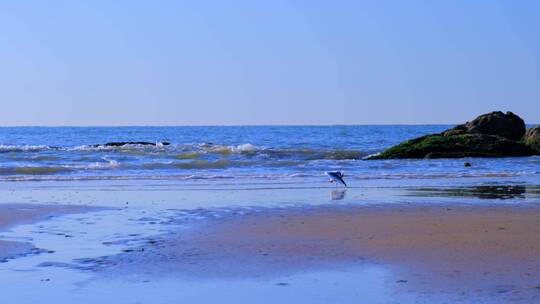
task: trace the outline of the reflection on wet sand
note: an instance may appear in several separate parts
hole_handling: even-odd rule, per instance
[[[507,185],[490,185],[488,186],[456,187],[438,188],[416,188],[407,192],[406,196],[441,197],[473,197],[481,199],[499,199],[503,200],[508,199],[524,199],[527,197],[540,197],[540,186]]]
[[[334,200],[343,200],[345,198],[346,194],[346,189],[342,190],[335,189],[337,190],[331,190],[331,199]]]

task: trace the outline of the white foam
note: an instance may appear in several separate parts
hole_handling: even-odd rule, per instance
[[[233,151],[244,152],[250,152],[259,150],[259,148],[249,143],[245,143],[247,144],[242,144],[235,147],[233,147]]]
[[[0,151],[5,152],[11,152],[32,151],[39,151],[52,149],[48,146],[44,145],[0,145]]]

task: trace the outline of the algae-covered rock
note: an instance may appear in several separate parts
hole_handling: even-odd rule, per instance
[[[538,147],[533,143],[538,143],[538,137],[540,131],[531,131],[530,144],[525,145],[526,141],[522,141],[525,131],[525,125],[522,119],[513,113],[493,112],[479,116],[474,120],[436,134],[427,135],[406,141],[387,149],[381,153],[367,157],[367,159],[419,158],[450,158],[527,156],[538,154],[540,150],[534,150],[533,147]]]
[[[452,158],[475,157],[493,157],[516,156],[527,156],[532,154],[529,148],[522,143],[516,142],[503,137],[490,135],[478,134],[467,134],[447,136],[436,134],[425,136],[404,142],[388,149],[381,153],[370,157],[368,159],[410,158]]]
[[[540,125],[537,126],[529,129],[528,129],[524,137],[524,141],[526,146],[535,151],[535,152],[540,154]]]

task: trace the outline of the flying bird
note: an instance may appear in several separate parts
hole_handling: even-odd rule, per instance
[[[347,185],[343,178],[344,176],[344,172],[342,171],[330,171],[324,173],[329,176],[331,178],[330,182],[332,183],[336,182],[336,186],[340,183],[347,187]]]

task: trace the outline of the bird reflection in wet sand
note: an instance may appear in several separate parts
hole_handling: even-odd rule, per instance
[[[336,189],[331,191],[331,199],[334,200],[343,200],[345,198],[347,189],[341,190]]]

